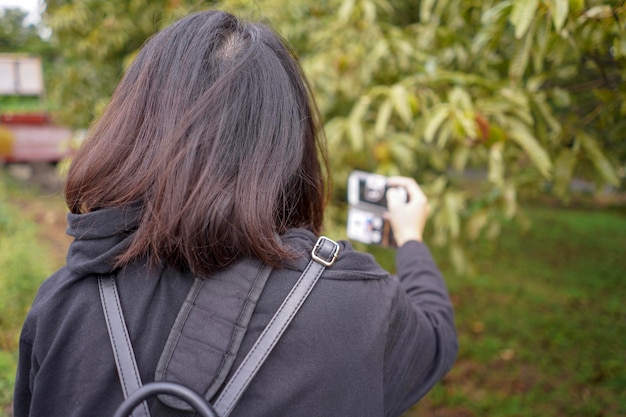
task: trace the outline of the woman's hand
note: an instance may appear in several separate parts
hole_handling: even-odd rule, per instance
[[[411,240],[422,241],[424,228],[429,214],[430,208],[427,198],[419,186],[414,179],[406,177],[392,177],[388,179],[388,183],[391,188],[387,192],[387,199],[389,211],[387,217],[391,224],[394,237],[398,247]],[[405,189],[408,197],[408,202],[404,200],[405,195],[399,188]]]

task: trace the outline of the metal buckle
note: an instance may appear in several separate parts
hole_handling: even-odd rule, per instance
[[[328,238],[324,236],[320,236],[317,241],[311,253],[312,259],[326,267],[332,266],[335,262],[338,256],[340,248],[338,243],[334,242],[333,240]],[[326,240],[334,245],[334,249],[329,255],[331,258],[327,260],[319,256],[317,252],[323,245]]]

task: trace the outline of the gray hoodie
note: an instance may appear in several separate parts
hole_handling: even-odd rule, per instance
[[[336,263],[325,271],[311,294],[236,406],[232,416],[279,417],[363,417],[398,416],[423,397],[454,363],[458,349],[452,307],[441,275],[425,245],[412,240],[397,250],[397,276],[390,275],[379,266],[371,255],[355,251],[348,242],[340,241],[340,254]],[[193,282],[193,276],[164,266],[151,271],[141,259],[118,271],[113,271],[112,261],[128,244],[135,226],[138,208],[105,209],[82,215],[68,214],[68,233],[75,238],[68,251],[67,264],[43,283],[23,326],[15,391],[15,416],[71,417],[75,416],[110,417],[123,399],[99,297],[96,276],[116,272],[122,306],[143,383],[153,381],[162,351],[178,312]],[[237,367],[306,266],[316,237],[307,230],[294,229],[283,236],[284,242],[303,255],[296,261],[272,272],[259,299],[230,372]],[[234,323],[220,321],[221,312],[230,309],[229,297],[238,297],[237,288],[229,284],[229,277],[245,271],[245,259],[216,274],[220,277],[211,283],[225,296],[207,308],[207,322],[197,332],[212,332],[217,347],[231,337]],[[186,372],[177,377],[181,383],[214,378],[202,369],[220,367],[219,355],[192,355]],[[188,415],[151,400],[154,415]]]

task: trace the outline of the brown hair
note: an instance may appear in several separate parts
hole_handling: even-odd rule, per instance
[[[299,226],[319,234],[327,197],[327,166],[319,124],[319,115],[306,80],[294,56],[281,38],[266,26],[256,23],[242,23],[230,14],[219,11],[206,11],[186,17],[157,34],[146,43],[119,84],[106,110],[77,154],[70,168],[65,191],[66,202],[73,213],[90,212],[101,208],[140,203],[143,207],[131,244],[116,262],[119,267],[146,254],[154,265],[161,262],[204,276],[242,256],[253,256],[275,267],[295,256],[281,241],[279,235]]]

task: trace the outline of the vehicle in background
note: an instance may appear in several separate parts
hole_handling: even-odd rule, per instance
[[[0,107],[0,163],[22,163],[49,162],[55,164],[70,155],[72,151],[71,142],[73,132],[69,129],[54,123],[50,114],[44,111],[15,108],[4,108]],[[41,102],[45,96],[41,58],[22,54],[0,54],[0,97],[35,98]]]

